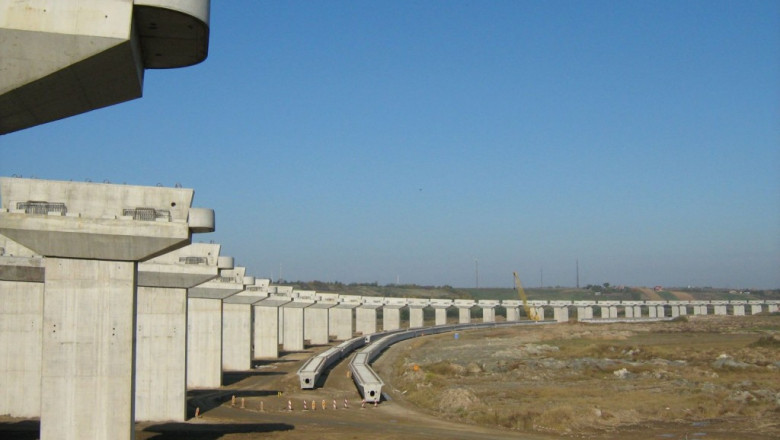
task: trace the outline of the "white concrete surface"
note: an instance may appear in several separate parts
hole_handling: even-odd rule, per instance
[[[136,355],[136,364],[135,421],[186,421],[186,359],[187,337],[187,292],[185,288],[147,287],[139,286],[137,296]]]
[[[269,297],[254,304],[254,334],[253,343],[254,345],[253,358],[258,359],[275,359],[279,357],[279,337],[280,307],[293,299],[277,296],[269,296]]]
[[[222,383],[222,299],[188,297],[187,327],[187,389],[215,389],[220,387]]]
[[[45,259],[46,280],[44,294],[43,327],[41,423],[40,427],[41,439],[132,439],[134,435],[134,375],[135,355],[134,351],[136,294],[135,289],[136,263],[129,262],[52,258]]]
[[[40,418],[41,392],[42,332],[44,283],[40,282],[30,282],[0,280],[0,415],[24,418]]]

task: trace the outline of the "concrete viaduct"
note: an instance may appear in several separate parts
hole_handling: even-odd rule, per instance
[[[497,308],[505,310],[505,321],[520,321],[520,301],[419,299],[360,297],[296,290],[253,277],[220,252],[220,244],[192,243],[192,234],[215,231],[215,213],[212,209],[192,207],[193,189],[72,182],[0,177],[0,415],[40,419],[42,440],[65,439],[125,440],[134,438],[134,421],[185,421],[187,390],[221,387],[222,371],[251,370],[253,360],[278,358],[280,350],[293,351],[376,332],[380,329],[423,328],[426,309],[433,310],[435,326],[445,325],[448,309],[458,309],[458,323],[470,323],[472,310],[481,309],[483,322],[495,322]],[[141,97],[145,70],[183,67],[202,62],[208,55],[210,0],[23,0],[0,2],[0,135]],[[778,311],[778,301],[665,301],[603,302],[531,301],[538,314],[562,323],[569,320],[660,319],[688,314],[743,315]],[[408,309],[409,322],[402,322],[402,309]]]
[[[186,390],[220,388],[223,371],[250,371],[254,360],[278,358],[280,351],[299,351],[308,347],[389,330],[424,328],[424,310],[432,310],[434,327],[447,324],[447,310],[457,308],[457,324],[472,323],[472,311],[481,309],[482,323],[521,320],[521,301],[364,297],[298,290],[248,275],[243,267],[234,267],[233,258],[220,255],[220,244],[191,243],[192,234],[215,230],[214,211],[190,206],[194,191],[187,189],[53,181],[0,177],[0,344],[0,390],[0,414],[41,419],[41,438],[132,438],[134,421],[182,421],[186,419]],[[556,322],[667,319],[684,315],[747,315],[778,311],[780,301],[529,301],[538,315]],[[505,312],[500,320],[495,312],[499,308]]]

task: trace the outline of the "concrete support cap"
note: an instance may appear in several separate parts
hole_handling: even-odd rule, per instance
[[[234,258],[229,256],[219,256],[218,258],[217,265],[220,270],[226,270],[233,269],[234,267]]]
[[[213,209],[205,208],[190,208],[189,213],[189,222],[190,230],[194,233],[206,233],[215,231],[215,213]]]

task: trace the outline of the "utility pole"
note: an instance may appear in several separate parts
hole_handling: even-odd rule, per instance
[[[479,288],[479,270],[478,259],[475,259],[475,274],[476,288]]]
[[[579,275],[579,267],[578,258],[576,261],[576,288],[578,289],[580,288]]]

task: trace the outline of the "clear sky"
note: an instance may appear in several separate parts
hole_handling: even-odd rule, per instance
[[[512,1],[289,1],[212,1],[209,57],[203,64],[183,69],[147,71],[141,99],[0,137],[0,174],[53,179],[172,186],[177,183],[196,190],[195,205],[217,210],[217,233],[195,236],[197,241],[216,241],[254,276],[302,280],[475,286],[479,267],[479,286],[510,287],[515,269],[527,286],[574,285],[578,259],[581,284],[602,284],[780,288],[780,1]]]

